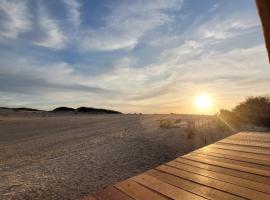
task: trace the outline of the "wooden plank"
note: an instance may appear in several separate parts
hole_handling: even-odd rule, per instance
[[[257,142],[268,143],[269,145],[270,141],[270,138],[266,139],[261,138],[249,137],[245,137],[233,136],[235,137],[226,138],[229,140],[244,141],[250,141]]]
[[[202,176],[200,175],[191,173],[184,171],[171,167],[163,165],[157,168],[158,170],[189,180],[196,182],[200,184],[220,190],[226,192],[237,195],[241,197],[253,200],[268,200],[270,199],[270,195],[257,191],[232,184]]]
[[[221,149],[211,146],[212,147],[208,146],[207,147],[196,150],[195,152],[199,152],[207,154],[214,153],[214,154],[218,154],[221,156],[229,156],[236,159],[247,159],[251,162],[254,161],[259,164],[268,165],[270,164],[270,156],[266,155],[252,153],[246,152],[242,152],[233,150],[229,150]]]
[[[216,147],[229,150],[233,150],[247,152],[255,153],[259,154],[270,155],[270,151],[269,149],[265,149],[257,147],[253,147],[245,146],[230,144],[221,143],[217,142],[217,143],[210,145],[210,147]]]
[[[232,169],[249,173],[257,174],[258,175],[270,177],[270,171],[263,170],[245,166],[240,166],[240,165],[223,162],[212,160],[204,158],[201,156],[197,156],[189,154],[182,157],[185,158],[205,163],[214,165],[219,166],[226,168]]]
[[[270,184],[270,178],[254,174],[246,173],[248,172],[243,172],[232,169],[222,167],[213,165],[206,163],[193,160],[185,159],[180,157],[175,160],[175,161],[190,165],[211,171],[212,171],[225,174],[232,176],[250,180],[253,181],[266,184]]]
[[[248,188],[256,190],[261,192],[268,193],[270,194],[270,185],[260,183],[242,178],[232,176],[221,173],[211,171],[197,167],[174,161],[173,161],[166,163],[166,165],[180,169],[186,171],[215,179],[226,182],[234,184],[239,186]]]
[[[248,135],[241,135],[235,134],[237,135],[233,135],[227,138],[227,139],[234,140],[244,140],[251,141],[266,142],[270,142],[270,136],[268,137],[269,136],[265,137],[256,136]]]
[[[261,142],[255,141],[239,140],[229,139],[225,139],[218,142],[220,143],[224,143],[233,144],[246,146],[250,146],[261,147],[270,148],[270,143],[268,142],[263,142],[259,141]]]
[[[141,185],[130,179],[129,179],[122,182],[116,184],[115,187],[126,194],[134,199],[139,200],[148,199],[163,200],[167,200],[170,198],[167,198],[162,195],[158,194],[158,193],[148,189],[148,188]]]
[[[198,153],[200,152],[193,152],[187,155],[198,156],[200,156],[199,157],[211,160],[227,163],[231,164],[240,165],[238,166],[252,167],[250,168],[265,170],[270,172],[270,166],[261,165],[253,163],[252,163],[245,161],[233,160],[232,158],[228,158],[218,157],[213,155],[207,154],[209,155]],[[269,172],[269,177],[270,175],[270,173]]]
[[[143,185],[168,197],[172,199],[179,200],[204,200],[206,199],[202,197],[186,191],[174,186],[159,180],[159,179],[153,177],[146,174],[142,174],[134,177],[131,179]],[[143,199],[148,199],[146,198],[145,198]]]
[[[198,150],[193,153],[195,153],[211,156],[222,158],[226,158],[228,159],[241,161],[255,164],[259,164],[265,166],[270,166],[270,162],[261,160],[257,160],[252,158],[243,157],[239,156],[228,155],[219,153],[216,153],[208,151],[200,150]]]
[[[269,140],[270,136],[270,132],[268,133],[269,132],[264,133],[252,132],[242,132],[235,134],[227,138],[234,137],[239,137],[243,139],[245,139],[247,137],[251,137],[253,139],[260,139]]]
[[[99,200],[134,200],[134,199],[128,196],[124,193],[123,193],[114,187],[112,186],[110,186],[106,188],[97,192],[95,195]]]
[[[182,178],[171,175],[161,171],[153,170],[151,170],[146,173],[160,180],[161,181],[168,183],[172,185],[183,189],[189,192],[193,193],[211,200],[217,200],[215,199],[222,200],[239,200],[243,199],[243,198],[224,192],[219,190],[202,185]]]

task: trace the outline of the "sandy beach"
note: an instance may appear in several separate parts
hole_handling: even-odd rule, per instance
[[[122,180],[159,165],[202,146],[206,143],[211,143],[228,135],[230,133],[216,133],[209,131],[205,142],[199,137],[189,139],[184,128],[159,128],[161,119],[186,119],[186,116],[178,115],[76,115],[61,115],[27,114],[7,115],[1,114],[0,121],[0,199],[79,199],[83,196],[98,189]]]

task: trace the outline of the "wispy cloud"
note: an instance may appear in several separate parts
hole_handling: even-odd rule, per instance
[[[78,0],[61,0],[66,4],[69,14],[69,19],[71,23],[76,27],[74,28],[78,28],[80,26],[81,22],[81,15],[80,11],[81,5]]]
[[[100,28],[96,30],[90,30],[86,32],[86,36],[84,40],[82,40],[82,45],[83,49],[88,50],[92,50],[109,51],[121,49],[132,49],[138,44],[140,39],[148,32],[171,21],[171,19],[167,12],[168,10],[173,9],[180,9],[182,4],[182,0],[176,0],[170,1],[160,0],[158,1],[146,1],[148,2],[141,1],[123,2],[116,4],[111,4],[111,13],[105,19],[105,25]]]
[[[40,29],[39,33],[41,34],[35,36],[37,37],[33,42],[34,44],[39,45],[45,47],[56,49],[60,49],[64,47],[66,39],[64,34],[59,25],[57,22],[57,20],[52,18],[48,13],[45,6],[40,2],[39,1],[38,8],[38,15],[37,24],[39,29]]]
[[[253,18],[252,16],[246,13],[240,12],[238,13],[240,14],[232,14],[234,15],[228,17],[226,14],[226,18],[221,14],[216,16],[212,19],[200,27],[198,33],[202,35],[205,38],[209,38],[222,40],[223,39],[227,39],[231,37],[234,37],[240,34],[243,34],[244,31],[248,31],[252,28],[254,28],[260,26],[260,24],[258,20]]]
[[[30,11],[28,10],[27,3],[26,1],[14,0],[1,0],[0,3],[0,37],[9,38],[17,38],[20,33],[23,33],[31,29],[32,24],[31,21]]]

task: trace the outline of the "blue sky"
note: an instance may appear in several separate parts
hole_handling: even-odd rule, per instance
[[[250,0],[151,0],[147,1],[107,0],[0,0],[0,106],[23,106],[48,109],[58,106],[89,106],[115,109],[124,112],[165,113],[198,113],[192,104],[194,96],[201,94],[207,94],[213,97],[216,112],[219,108],[230,108],[248,96],[270,94],[270,66],[268,65],[261,28],[254,1]]]

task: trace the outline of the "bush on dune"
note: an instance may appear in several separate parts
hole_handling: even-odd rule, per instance
[[[223,120],[223,121],[236,127],[236,128],[243,124],[252,124],[257,126],[270,127],[270,97],[258,96],[256,97],[249,97],[244,101],[242,102],[230,111],[226,110],[220,110],[220,114],[219,112],[218,118]]]

